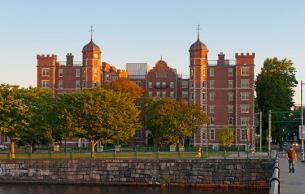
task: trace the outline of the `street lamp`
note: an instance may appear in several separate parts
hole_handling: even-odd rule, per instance
[[[303,104],[302,99],[303,101],[303,89],[302,91],[303,87],[303,83],[305,86],[305,82],[304,84],[302,80],[301,81],[301,137],[302,153],[302,159],[304,162],[304,145],[303,130],[304,130],[303,127],[304,123],[303,122],[304,117],[303,119]]]

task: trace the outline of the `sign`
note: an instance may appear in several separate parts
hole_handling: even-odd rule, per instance
[[[300,125],[299,128],[299,139],[305,139],[305,126],[303,126],[303,130],[302,132],[301,127]],[[303,134],[301,133],[303,132]],[[302,135],[301,136],[301,134],[302,134]]]

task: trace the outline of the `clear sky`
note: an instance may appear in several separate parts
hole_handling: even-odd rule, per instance
[[[75,60],[80,60],[82,47],[90,40],[90,25],[94,26],[93,40],[102,48],[102,60],[110,63],[119,68],[125,68],[125,62],[148,62],[152,67],[162,54],[169,65],[185,75],[189,74],[189,58],[188,51],[189,47],[196,39],[196,25],[201,24],[201,39],[208,47],[210,60],[216,59],[219,52],[224,52],[229,59],[234,59],[235,52],[256,52],[256,75],[260,70],[264,60],[268,57],[288,58],[293,60],[297,71],[296,76],[298,80],[305,79],[305,0],[299,0],[288,1],[284,0],[189,0],[80,0],[54,0],[50,1],[36,0],[11,0],[0,2],[0,83],[17,84],[23,86],[36,86],[36,54],[56,54],[60,60],[65,60],[66,53],[71,52],[75,55]],[[297,86],[295,99],[296,103],[300,103],[300,86]]]

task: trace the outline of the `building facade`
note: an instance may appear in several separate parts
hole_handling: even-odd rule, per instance
[[[56,55],[37,55],[37,87],[50,88],[52,89],[54,95],[65,92],[70,92],[78,90],[100,86],[103,82],[107,82],[121,78],[127,78],[128,75],[126,71],[122,70],[118,70],[113,66],[105,62],[101,62],[101,51],[99,47],[95,44],[91,38],[90,42],[82,48],[82,61],[74,61],[74,57],[71,52],[66,55],[66,62],[58,61]]]
[[[149,70],[147,63],[127,63],[126,66],[127,71],[119,70],[105,62],[101,62],[101,49],[91,39],[89,43],[82,48],[82,62],[74,61],[72,53],[68,53],[65,62],[58,61],[56,55],[37,55],[37,86],[52,89],[54,95],[64,92],[69,92],[99,86],[104,82],[108,82],[120,78],[127,78],[136,82],[145,92],[145,97],[150,97],[171,98],[179,100],[183,99],[192,104],[200,106],[202,111],[206,113],[209,119],[208,123],[199,127],[198,131],[194,134],[191,145],[200,146],[219,146],[219,134],[225,125],[234,129],[235,137],[235,144],[243,146],[247,144],[255,145],[254,104],[254,65],[255,54],[243,53],[236,53],[234,61],[226,59],[224,53],[219,53],[217,60],[208,60],[208,47],[199,39],[199,33],[196,42],[192,44],[189,50],[190,57],[189,68],[189,78],[183,78],[177,73],[176,69],[170,67],[162,58],[156,62],[155,66]],[[135,136],[130,142],[132,144],[150,144],[151,138],[148,130],[144,128],[137,129]],[[139,101],[136,106],[141,109],[141,102]]]
[[[219,53],[217,61],[208,61],[208,50],[206,45],[201,42],[198,34],[198,40],[189,48],[190,58],[189,102],[198,105],[207,114],[209,121],[206,125],[202,125],[194,135],[193,140],[193,144],[196,146],[203,146],[208,145],[219,146],[219,134],[225,125],[234,129],[234,133],[236,138],[235,143],[237,145],[245,145],[250,144],[255,145],[254,107],[254,62],[255,54],[242,54],[235,53],[235,61],[226,60],[224,53]]]

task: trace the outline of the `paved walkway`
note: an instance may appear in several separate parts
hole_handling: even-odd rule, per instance
[[[298,161],[295,164],[295,168],[296,172],[294,173],[289,173],[289,169],[288,162],[284,155],[280,155],[279,161],[280,167],[280,190],[281,194],[305,194],[305,163]]]

